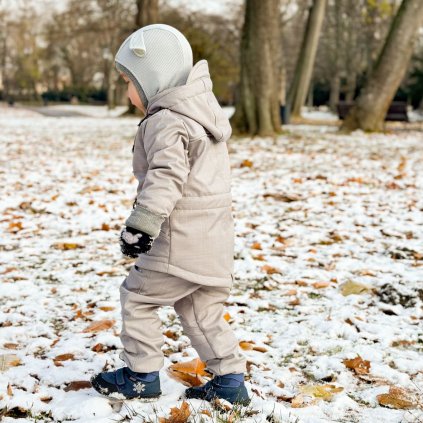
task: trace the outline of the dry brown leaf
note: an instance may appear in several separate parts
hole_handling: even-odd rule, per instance
[[[10,383],[8,383],[7,388],[7,393],[9,396],[13,396],[13,391]]]
[[[370,361],[364,360],[358,355],[353,359],[347,359],[343,360],[344,365],[348,368],[353,370],[357,374],[368,374],[371,366]]]
[[[110,230],[110,226],[108,224],[104,223],[103,223],[101,227],[101,230],[104,231],[108,231]]]
[[[304,395],[300,394],[299,394],[292,399],[291,403],[291,407],[294,408],[301,408],[306,406],[305,401]]]
[[[251,168],[253,166],[253,162],[250,160],[246,159],[242,161],[240,165],[241,169],[243,167],[247,167]]]
[[[55,366],[62,366],[61,362],[63,361],[74,360],[74,354],[70,353],[66,353],[56,356],[53,360]]]
[[[166,330],[163,334],[167,337],[172,339],[175,340],[179,339],[179,335],[174,331],[170,330]]]
[[[73,381],[69,383],[67,387],[64,388],[64,391],[68,392],[69,391],[77,391],[83,389],[87,389],[92,387],[92,385],[90,381]]]
[[[282,294],[284,296],[292,296],[297,295],[297,290],[295,289],[291,289],[287,291]]]
[[[281,272],[280,270],[272,266],[268,265],[263,265],[261,269],[262,270],[268,274],[273,274],[277,273],[280,274]]]
[[[103,311],[111,311],[115,309],[115,307],[113,306],[100,306],[99,309]]]
[[[299,298],[297,296],[296,298],[290,301],[289,302],[288,304],[292,306],[296,306],[301,304],[301,302]]]
[[[60,250],[71,250],[80,248],[84,248],[84,245],[79,244],[75,243],[67,242],[63,242],[65,243],[55,243],[54,242],[53,247]]]
[[[172,407],[170,411],[170,415],[169,418],[163,418],[163,417],[159,419],[159,423],[184,423],[188,422],[188,420],[191,414],[189,406],[187,402],[183,401],[180,408],[176,407]]]
[[[40,397],[40,401],[47,403],[49,403],[53,398],[50,396],[42,396],[44,397]]]
[[[106,319],[104,320],[95,321],[82,331],[85,333],[92,332],[97,332],[110,329],[114,325],[115,321]]]
[[[7,349],[11,349],[16,350],[18,348],[19,344],[15,343],[5,343],[3,346],[3,348]]]
[[[256,346],[254,342],[252,341],[242,341],[238,343],[242,350],[252,350],[264,353],[265,352],[267,352],[267,349],[264,347]]]
[[[255,242],[251,245],[251,249],[261,250],[262,248],[260,243],[259,242]]]
[[[171,377],[187,386],[201,386],[204,382],[203,376],[210,376],[205,370],[206,364],[197,358],[190,361],[186,362],[175,363],[168,368],[168,373]]]
[[[18,221],[19,222],[10,222],[8,227],[8,231],[11,232],[17,232],[23,229],[23,227],[22,222]]]
[[[0,372],[3,372],[7,370],[11,367],[15,367],[20,365],[21,361],[17,355],[13,354],[1,354],[0,357]]]
[[[206,409],[202,409],[201,411],[200,409],[200,414],[202,414],[206,415],[210,417],[212,417],[212,415],[210,411]]]
[[[399,409],[403,409],[414,408],[419,404],[415,404],[412,398],[410,398],[410,394],[405,390],[399,387],[391,386],[387,394],[383,394],[377,395],[377,399],[380,405],[390,408]]]
[[[320,289],[329,287],[331,283],[328,281],[319,281],[321,282],[316,282],[312,284],[313,287],[317,289]]]

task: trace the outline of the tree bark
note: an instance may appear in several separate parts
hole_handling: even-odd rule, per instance
[[[242,32],[240,59],[241,70],[238,100],[235,113],[231,121],[235,133],[247,133],[251,135],[272,136],[281,132],[280,109],[281,65],[280,0],[246,0],[245,11],[245,17]]]
[[[299,56],[297,63],[294,79],[289,93],[288,102],[291,108],[291,116],[296,117],[300,116],[301,112],[301,108],[305,103],[312,75],[316,54],[327,2],[327,0],[314,0],[312,7],[310,9],[309,15],[304,34],[303,41]]]
[[[423,21],[423,9],[421,0],[403,0],[399,9],[393,21],[383,48],[373,69],[354,106],[346,118],[342,127],[345,130],[361,129],[367,131],[379,131],[383,130],[386,113],[405,74],[412,55],[417,32]]]
[[[158,23],[159,19],[159,9],[158,0],[136,0],[137,11],[135,15],[135,19],[133,31],[135,31],[147,25]],[[136,114],[137,110],[133,104],[128,100],[128,111],[124,114],[132,115]]]

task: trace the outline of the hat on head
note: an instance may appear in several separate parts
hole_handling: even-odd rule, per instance
[[[188,41],[182,33],[169,25],[161,24],[152,24],[139,29],[130,35],[121,45],[115,57],[116,68],[127,76],[134,84],[140,96],[142,103],[146,108],[151,97],[168,88],[184,85],[193,66],[193,56],[191,47]]]

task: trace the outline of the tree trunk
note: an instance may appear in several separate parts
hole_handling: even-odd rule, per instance
[[[135,17],[134,27],[133,32],[144,26],[156,23],[158,23],[159,19],[159,9],[158,0],[136,0],[136,5],[137,11]],[[133,115],[137,113],[135,106],[128,100],[128,109],[125,114]]]
[[[279,0],[246,0],[245,11],[245,17],[242,32],[240,59],[241,70],[238,100],[235,113],[231,121],[235,133],[247,133],[251,135],[272,136],[281,132],[280,109],[281,64],[280,4]]]
[[[412,54],[417,32],[423,21],[423,9],[421,0],[403,0],[392,24],[383,48],[373,69],[354,106],[346,118],[342,128],[348,130],[362,129],[366,131],[379,131],[383,130],[385,116],[399,86],[406,72]]]
[[[341,83],[339,72],[335,72],[330,81],[330,91],[329,106],[332,112],[337,112],[337,105],[339,102]]]
[[[305,30],[302,44],[296,68],[294,79],[289,93],[288,102],[291,108],[291,116],[298,117],[301,113],[301,108],[305,103],[312,75],[322,25],[324,17],[327,0],[314,0],[313,4],[310,10]]]

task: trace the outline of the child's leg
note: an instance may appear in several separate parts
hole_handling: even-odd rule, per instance
[[[174,306],[176,311],[180,317],[185,334],[190,338],[192,346],[196,349],[202,361],[206,362],[208,371],[209,370],[216,375],[223,375],[231,373],[244,373],[246,370],[246,362],[245,358],[240,351],[238,342],[230,326],[223,317],[224,312],[223,305],[224,301],[228,298],[230,290],[229,288],[201,286],[200,288],[176,302]]]
[[[137,268],[133,266],[120,288],[122,312],[122,329],[120,337],[125,350],[121,352],[120,357],[132,371],[144,373],[160,370],[164,363],[163,354],[161,350],[164,341],[161,326],[161,322],[157,314],[158,307],[166,305],[172,305],[181,298],[198,289],[199,285],[193,284],[175,276],[160,272]]]

